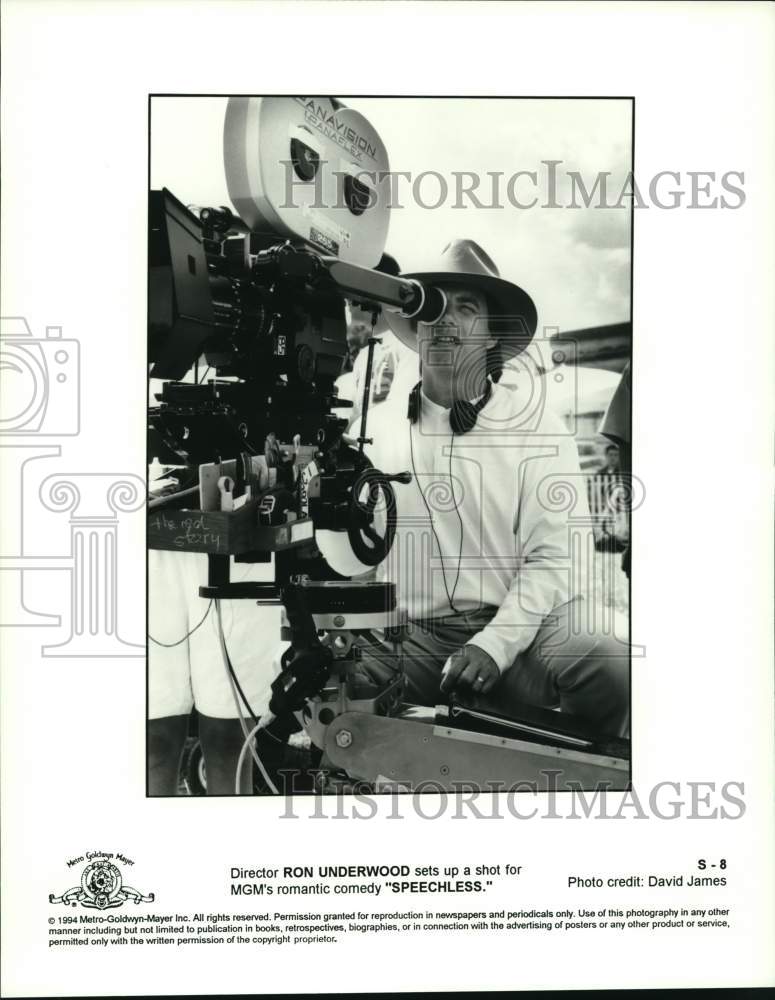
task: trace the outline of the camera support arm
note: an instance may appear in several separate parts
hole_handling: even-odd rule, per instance
[[[284,655],[282,672],[271,685],[272,695],[268,708],[274,715],[281,716],[302,708],[307,699],[319,693],[328,679],[333,661],[333,653],[321,643],[313,617],[308,606],[303,588],[291,580],[282,587],[282,598],[292,636],[291,645]]]

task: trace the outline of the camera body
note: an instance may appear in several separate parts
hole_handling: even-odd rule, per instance
[[[166,190],[151,192],[149,207],[149,357],[152,377],[168,380],[150,416],[152,453],[176,456],[179,462],[195,465],[242,453],[261,454],[270,431],[283,441],[319,445],[324,452],[335,448],[346,422],[330,413],[333,406],[342,407],[333,389],[347,351],[344,293],[331,279],[325,261],[371,269],[380,263],[387,236],[389,208],[380,186],[388,183],[389,166],[386,151],[377,133],[363,116],[330,98],[237,98],[228,99],[224,125],[224,168],[230,196],[238,215],[227,208],[188,209]],[[201,358],[217,377],[206,384],[180,382]]]
[[[339,399],[334,386],[347,354],[345,300],[362,296],[378,311],[382,301],[398,309],[418,294],[417,286],[395,278],[395,261],[383,262],[389,208],[374,186],[387,182],[388,161],[381,141],[364,117],[330,99],[230,98],[224,128],[224,167],[234,208],[187,208],[167,189],[149,193],[149,358],[152,377],[164,383],[149,413],[149,457],[187,468],[178,478],[191,480],[196,468],[235,466],[243,477],[228,490],[230,505],[244,494],[255,501],[260,494],[259,484],[249,482],[257,456],[276,469],[283,496],[272,497],[272,517],[311,521],[316,529],[346,533],[353,551],[365,565],[377,565],[392,545],[394,504],[389,479],[373,469],[364,452],[365,419],[356,445],[342,439],[348,421],[333,412],[353,403]],[[384,536],[372,530],[377,508],[389,510]],[[300,547],[294,560],[297,575],[305,556]],[[250,558],[242,538],[240,559]]]
[[[317,284],[323,277],[317,256],[268,234],[232,234],[237,221],[227,210],[203,210],[204,224],[168,191],[150,192],[150,237],[149,356],[153,366],[150,376],[166,380],[157,408],[151,409],[150,424],[164,445],[191,466],[244,452],[263,454],[265,437],[271,432],[288,443],[298,435],[304,443],[329,444],[344,424],[329,412],[334,401],[334,383],[346,352],[344,298],[330,288]],[[202,357],[217,377],[205,384],[180,381]]]

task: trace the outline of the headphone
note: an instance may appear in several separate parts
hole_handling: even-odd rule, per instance
[[[467,400],[455,401],[450,411],[450,426],[454,435],[460,435],[470,432],[474,427],[477,421],[478,415],[490,399],[492,391],[492,382],[488,377],[484,394],[475,404]],[[419,381],[411,391],[408,400],[407,416],[411,424],[417,423],[420,415],[420,395],[423,381]]]
[[[420,396],[422,383],[420,380],[409,394],[407,416],[410,423],[409,432],[410,456],[414,480],[420,493],[421,498],[428,514],[430,527],[439,551],[444,588],[451,611],[456,614],[460,611],[454,606],[454,596],[459,579],[462,560],[463,539],[464,531],[462,518],[456,504],[455,508],[460,525],[460,540],[457,570],[451,594],[447,586],[446,575],[444,568],[444,559],[439,539],[433,524],[433,517],[424,493],[418,481],[413,452],[412,426],[419,421],[421,401]],[[467,433],[473,429],[477,421],[478,415],[490,399],[492,391],[492,382],[488,377],[484,394],[475,404],[465,400],[455,402],[450,411],[450,424],[451,432],[449,458],[449,474],[450,490],[454,499],[454,489],[452,475],[452,461],[454,437]]]

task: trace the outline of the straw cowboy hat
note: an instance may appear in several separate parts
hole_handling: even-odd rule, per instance
[[[400,275],[404,278],[412,278],[426,284],[459,283],[476,290],[484,295],[488,304],[488,323],[490,332],[498,337],[503,360],[516,356],[526,348],[534,335],[537,323],[537,311],[532,299],[522,288],[500,277],[497,267],[481,247],[472,240],[462,239],[450,242],[435,261],[431,261],[425,271]],[[386,320],[398,339],[411,348],[417,350],[417,333],[410,320],[396,313],[387,312]]]

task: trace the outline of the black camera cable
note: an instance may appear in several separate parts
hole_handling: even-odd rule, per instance
[[[148,639],[155,644],[161,647],[168,648],[173,648],[183,643],[203,625],[209,614],[212,608],[213,601],[211,599],[203,616],[199,622],[188,632],[180,639],[172,643],[167,643],[157,640],[148,633],[147,634]]]
[[[464,530],[462,518],[458,506],[454,501],[454,485],[452,475],[452,462],[454,439],[455,435],[453,431],[450,439],[449,462],[449,485],[454,506],[460,525],[460,539],[457,569],[451,595],[448,588],[444,563],[444,557],[438,536],[433,523],[433,517],[423,489],[419,482],[415,462],[413,446],[412,424],[410,421],[409,428],[410,457],[414,479],[428,515],[430,527],[440,555],[442,575],[444,588],[451,611],[456,614],[462,613],[454,606],[454,597],[458,583],[461,569]]]

